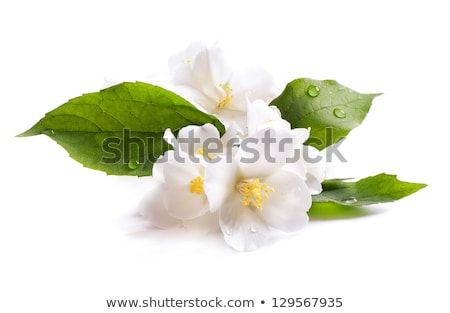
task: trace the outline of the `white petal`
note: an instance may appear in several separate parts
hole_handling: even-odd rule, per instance
[[[181,64],[181,60],[179,65],[178,65],[169,72],[171,72],[170,79],[171,83],[175,85],[176,86],[183,85],[190,86],[192,83],[192,65],[190,64],[184,63],[186,64]]]
[[[321,184],[325,178],[326,159],[322,152],[311,146],[307,146],[307,153],[305,157],[304,156],[307,173],[306,178],[306,183],[309,189],[312,194],[319,194],[322,190],[322,186]]]
[[[268,106],[265,101],[260,100],[256,100],[248,105],[247,118],[248,128],[248,132],[249,136],[254,135],[257,131],[268,128],[268,127],[272,128],[285,130],[287,131],[291,129],[290,123],[281,118],[281,114],[278,108],[272,106]]]
[[[192,219],[203,215],[209,211],[209,204],[205,194],[199,194],[190,192],[190,186],[189,181],[187,184],[183,185],[172,186],[166,185],[167,187],[163,194],[164,204],[168,211],[170,215],[176,218],[181,219]]]
[[[242,134],[246,134],[247,133],[247,129],[246,124],[247,115],[246,111],[242,111],[227,109],[225,106],[225,108],[218,110],[214,110],[213,112],[222,123],[227,127],[229,127],[232,123],[236,123],[236,131]]]
[[[195,138],[199,138],[201,143],[205,140],[211,137],[221,138],[220,137],[219,133],[216,127],[211,124],[208,123],[201,126],[199,126],[193,125],[182,128],[179,133],[178,138],[188,138],[189,132],[190,134],[191,130]]]
[[[306,213],[309,209],[312,203],[311,195],[305,183],[294,174],[290,172],[280,170],[275,174],[268,178],[265,182],[269,186],[274,188],[274,191],[269,193],[269,198],[264,202],[262,211],[260,213],[267,224],[273,227],[287,232],[296,231],[302,228],[308,222],[308,217]]]
[[[207,113],[211,113],[216,107],[216,103],[205,95],[202,91],[198,89],[191,86],[180,85],[175,87],[176,93],[182,96],[187,100],[191,102],[198,109],[202,111]]]
[[[203,180],[204,172],[204,167],[202,164],[189,161],[188,156],[184,154],[186,163],[172,162],[168,162],[164,167],[164,177],[166,189],[163,194],[164,204],[170,215],[180,219],[191,219],[202,215],[209,210],[209,205],[205,194],[192,193],[190,190],[191,181],[200,176]]]
[[[231,161],[234,157],[238,149],[240,142],[237,129],[238,129],[236,122],[232,122],[221,139],[222,145],[224,149],[222,154],[221,155]],[[215,154],[216,157],[219,154]]]
[[[216,45],[214,45],[208,49],[208,54],[211,71],[212,80],[213,82],[225,84],[231,80],[233,73],[232,67],[231,66],[226,58],[224,53],[222,49]]]
[[[178,149],[174,150],[169,150],[164,153],[164,155],[160,156],[154,164],[153,169],[153,177],[158,178],[162,178],[159,180],[163,181],[165,180],[164,175],[164,168],[168,165],[166,164],[171,164],[171,166],[177,166],[173,164],[183,164],[188,163],[192,163],[188,155]]]
[[[225,133],[222,137],[221,139],[224,145],[224,147],[227,147],[233,143],[233,144],[238,142],[237,139],[237,127],[236,123],[232,122],[227,129]]]
[[[306,164],[301,157],[297,157],[299,158],[297,159],[293,157],[292,159],[288,159],[288,162],[284,165],[282,169],[288,171],[289,171],[297,175],[299,180],[300,179],[301,179],[305,181],[307,178],[307,173]],[[300,150],[299,153],[303,153]]]
[[[152,168],[152,177],[157,180],[161,182],[165,181],[164,180],[164,175],[163,173],[165,164],[169,157],[169,151],[166,151],[164,154],[157,159]]]
[[[294,128],[296,129],[292,129],[291,132],[294,138],[294,145],[296,148],[300,148],[303,144],[309,137],[310,133],[310,130],[306,128]]]
[[[220,230],[219,223],[219,215],[218,211],[213,213],[207,213],[197,218],[183,221],[183,225],[189,230],[199,234],[205,234],[212,233],[216,232]]]
[[[197,41],[190,44],[185,50],[178,53],[169,58],[168,67],[169,67],[169,71],[172,77],[172,82],[176,85],[191,85],[192,81],[192,63],[200,51],[206,50],[206,46],[203,42]]]
[[[220,83],[225,83],[220,80],[216,80],[217,76],[217,73],[213,73],[214,69],[217,71],[220,66],[226,66],[222,65],[212,64],[210,58],[210,53],[207,49],[198,53],[193,63],[192,72],[192,82],[191,86],[200,90],[211,100],[212,104],[216,105],[225,94],[223,90],[219,86]],[[218,70],[222,73],[222,68]]]
[[[240,162],[239,166],[242,172],[245,177],[262,177],[270,175],[286,164],[286,160],[292,153],[293,145],[290,136],[290,131],[277,129],[268,128],[258,131],[254,136],[243,139],[240,148],[235,156]]]
[[[222,208],[226,200],[235,189],[237,170],[237,166],[236,162],[228,162],[225,157],[218,163],[212,163],[207,166],[205,170],[204,183],[204,191],[208,198],[210,206],[210,210],[213,212]]]
[[[226,204],[220,211],[220,217],[219,221],[226,243],[238,251],[249,251],[254,250],[264,245],[268,241],[270,234],[269,228],[261,218],[259,214],[255,212],[248,207],[241,204],[238,197],[234,197],[231,201]]]
[[[318,194],[322,191],[322,187],[321,183],[325,178],[326,159],[322,152],[311,146],[301,146],[295,153],[295,155],[288,159],[288,161],[285,166],[284,169],[291,171],[296,174],[305,181],[312,195],[313,194]]]
[[[275,96],[275,86],[273,78],[270,73],[263,69],[258,67],[249,68],[235,71],[233,77],[230,82],[231,86],[233,86],[234,96],[234,100],[237,102],[242,102],[248,99],[251,102],[260,99],[267,102]]]
[[[162,195],[164,190],[164,183],[156,183],[151,189],[145,196],[138,205],[139,211],[143,216],[147,217],[150,222],[152,226],[165,229],[168,228],[180,226],[182,225],[182,221],[176,219],[169,215],[163,203],[163,199]]]
[[[193,155],[197,154],[200,149],[205,150],[205,142],[206,140],[210,141],[216,139],[217,143],[221,144],[219,132],[216,127],[209,123],[201,126],[192,125],[182,128],[179,132],[178,136],[178,140],[180,144],[181,149],[186,153]],[[223,146],[222,149],[223,152]]]
[[[168,186],[173,186],[188,183],[193,179],[199,176],[203,176],[203,165],[199,163],[192,162],[187,154],[181,153],[179,162],[175,159],[165,164],[164,169],[164,179]]]
[[[321,181],[322,183],[323,179],[318,179],[317,177],[310,173],[307,173],[306,179],[306,183],[311,194],[313,195],[317,195],[321,193],[323,189],[322,186]]]
[[[164,133],[163,135],[163,139],[168,143],[172,145],[174,148],[175,149],[177,148],[179,144],[172,131],[170,128],[167,128]]]
[[[257,132],[260,125],[267,123],[272,120],[281,118],[281,116],[274,116],[276,113],[270,109],[266,102],[258,100],[249,104],[248,103],[247,116],[248,132],[250,136]]]

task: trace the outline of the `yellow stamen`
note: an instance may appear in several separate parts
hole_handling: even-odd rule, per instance
[[[193,193],[200,194],[204,194],[203,183],[203,179],[201,176],[197,176],[197,177],[190,181],[190,192]]]
[[[233,90],[232,89],[229,83],[225,83],[227,84],[219,84],[219,87],[221,87],[225,93],[226,94],[224,99],[218,102],[217,107],[220,109],[224,108],[225,106],[230,104],[232,100],[233,96],[231,94]]]
[[[262,211],[264,201],[269,198],[269,192],[274,192],[274,188],[269,186],[265,183],[260,182],[259,178],[254,179],[250,179],[242,180],[237,184],[237,189],[242,197],[241,199],[241,203],[247,206],[255,207],[258,211]]]
[[[182,63],[184,63],[191,64],[192,60],[190,59],[182,59]]]
[[[204,150],[203,148],[199,148],[197,151],[197,154],[204,156]],[[208,154],[206,157],[210,160],[213,158],[212,156]]]

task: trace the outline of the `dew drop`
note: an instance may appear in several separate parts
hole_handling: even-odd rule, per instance
[[[320,88],[319,87],[314,85],[310,85],[307,89],[307,94],[311,97],[315,97],[319,96],[320,92]]]
[[[252,226],[251,226],[249,230],[250,230],[251,233],[257,233],[258,231],[258,229],[256,227]]]
[[[55,131],[52,129],[48,129],[50,130],[44,130],[43,133],[48,136],[50,136],[50,137],[55,135]]]
[[[346,117],[346,112],[341,109],[337,108],[336,107],[333,111],[334,116],[342,119]]]
[[[134,170],[138,168],[140,164],[137,159],[131,159],[128,164],[129,169]]]
[[[358,201],[355,197],[352,197],[348,198],[342,201],[345,203],[348,204],[353,204],[358,202]]]

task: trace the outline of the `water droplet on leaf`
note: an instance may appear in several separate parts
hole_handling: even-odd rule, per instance
[[[310,85],[307,89],[307,94],[311,97],[317,97],[320,93],[320,89],[319,87],[314,85]]]
[[[348,204],[353,204],[358,202],[358,201],[355,197],[351,197],[342,201],[345,203]]]
[[[337,108],[333,110],[333,112],[334,116],[335,116],[339,118],[345,118],[346,116],[346,112],[341,109]]]
[[[44,130],[43,133],[44,134],[51,137],[55,135],[55,131],[52,129],[47,129],[49,130]]]
[[[131,159],[128,164],[129,169],[134,170],[138,168],[140,164],[137,159]]]

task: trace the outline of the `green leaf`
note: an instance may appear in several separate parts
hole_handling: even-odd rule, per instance
[[[323,220],[346,219],[353,218],[362,217],[370,215],[377,213],[376,212],[363,207],[355,206],[350,206],[337,203],[333,202],[313,202],[312,206],[308,212],[308,215],[311,220]]]
[[[347,206],[361,206],[395,201],[410,195],[427,186],[426,184],[405,182],[397,179],[396,175],[382,174],[365,178],[355,182],[349,182],[341,180],[335,180],[325,181],[322,183],[323,189],[322,193],[313,197],[313,202],[331,202]]]
[[[42,134],[48,135],[69,152],[70,156],[87,167],[105,172],[111,175],[121,175],[144,176],[151,175],[154,161],[162,154],[172,147],[163,140],[164,129],[170,128],[174,132],[188,125],[202,125],[211,122],[222,135],[225,131],[224,126],[215,117],[202,112],[187,101],[174,93],[160,87],[140,82],[134,83],[122,83],[94,93],[85,94],[77,98],[72,99],[50,112],[29,130],[17,136],[19,137],[32,136]]]
[[[380,94],[364,94],[358,93],[340,84],[333,80],[314,80],[307,78],[300,78],[289,83],[279,97],[275,98],[270,105],[277,106],[280,110],[283,118],[291,123],[292,128],[311,128],[310,137],[306,144],[313,146],[321,150],[337,142],[347,136],[350,131],[362,123],[370,108],[373,99]]]

